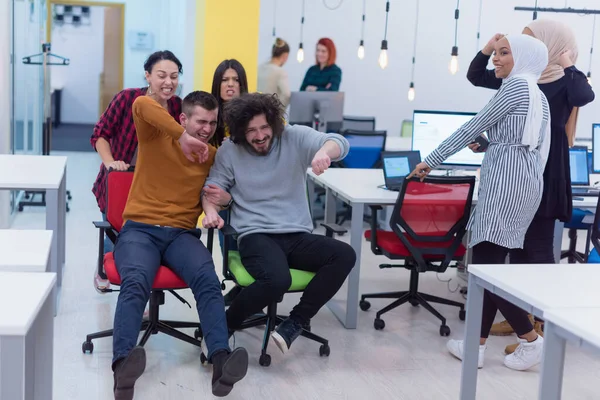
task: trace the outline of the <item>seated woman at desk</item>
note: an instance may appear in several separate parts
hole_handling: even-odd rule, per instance
[[[339,91],[342,75],[341,69],[335,64],[336,58],[336,49],[332,40],[328,38],[322,38],[317,42],[316,53],[316,64],[310,67],[307,71],[300,89],[300,91]]]
[[[542,197],[543,185],[543,174],[550,144],[550,118],[548,101],[538,87],[537,82],[548,63],[548,49],[541,41],[531,36],[521,34],[502,37],[495,45],[495,55],[493,59],[496,77],[503,79],[502,86],[482,111],[443,142],[417,166],[410,176],[425,177],[431,170],[475,140],[484,131],[488,132],[490,143],[481,167],[478,201],[467,227],[471,232],[472,264],[504,264],[510,249],[522,249],[526,232],[536,213]],[[526,370],[540,363],[543,350],[543,337],[538,335],[529,320],[527,312],[486,290],[484,296],[478,366],[483,366],[487,339],[498,309],[515,329],[521,341],[515,352],[506,356],[504,362],[507,367],[516,370]],[[450,340],[447,345],[449,352],[459,359],[463,359],[464,345],[463,340]]]

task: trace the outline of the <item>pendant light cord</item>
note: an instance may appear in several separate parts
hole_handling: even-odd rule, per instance
[[[592,38],[590,50],[590,56],[588,72],[592,71],[591,70],[592,64],[592,59],[594,43],[595,36],[596,22],[596,15],[594,15],[593,21]]]
[[[455,32],[454,45],[456,48],[457,44],[457,36],[458,28],[459,10],[459,6],[460,0],[457,0],[457,4],[455,12]]]
[[[388,0],[386,3],[386,14],[385,25],[384,40],[387,40],[387,35],[388,19],[390,4]]]
[[[415,81],[414,80],[415,63],[416,59],[417,41],[418,36],[419,14],[419,6],[420,0],[416,0],[416,16],[414,34],[414,41],[413,50],[412,65],[411,78],[411,82]]]

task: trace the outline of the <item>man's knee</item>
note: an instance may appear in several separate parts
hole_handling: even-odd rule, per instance
[[[277,299],[285,294],[289,289],[291,285],[292,281],[291,275],[289,271],[283,272],[269,276],[261,282],[263,286],[266,293],[270,294],[273,300],[277,300]]]
[[[348,244],[344,242],[336,240],[334,246],[333,252],[333,256],[335,261],[338,265],[349,273],[350,271],[355,265],[357,257],[356,258],[356,253],[352,247]]]

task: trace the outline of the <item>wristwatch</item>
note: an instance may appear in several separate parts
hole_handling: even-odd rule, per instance
[[[229,209],[233,203],[234,201],[233,202],[233,198],[232,196],[230,200],[226,205],[222,206],[223,209]]]

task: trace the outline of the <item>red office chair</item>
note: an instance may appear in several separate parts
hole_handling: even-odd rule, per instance
[[[391,231],[377,230],[376,225],[376,213],[381,207],[372,205],[373,215],[371,223],[371,230],[365,232],[365,236],[371,243],[371,251],[377,255],[383,255],[394,260],[400,259],[405,261],[404,265],[398,265],[411,271],[409,291],[367,294],[361,296],[360,307],[364,312],[371,307],[366,298],[391,298],[398,299],[378,312],[374,321],[375,329],[380,330],[386,327],[381,315],[407,302],[415,306],[421,305],[441,320],[440,335],[448,336],[451,330],[446,324],[446,319],[428,303],[431,302],[460,307],[459,318],[465,320],[464,304],[446,299],[418,292],[419,273],[429,271],[444,272],[452,262],[461,260],[467,251],[461,242],[466,231],[466,226],[470,215],[475,177],[428,177],[422,182],[416,178],[405,180],[396,202],[390,221]],[[381,264],[380,268],[396,267],[389,264]]]
[[[103,241],[105,232],[114,244],[117,235],[123,224],[122,216],[127,200],[133,177],[133,167],[128,171],[116,171],[110,170],[107,177],[106,221],[93,222],[100,231],[99,238],[98,274],[104,279],[108,279],[112,285],[119,285],[121,281],[116,268],[112,252],[103,255]],[[159,306],[165,303],[164,292],[168,291],[181,301],[191,307],[189,303],[175,292],[175,290],[188,288],[184,281],[167,267],[161,266],[155,279],[150,297],[148,318],[143,321],[141,329],[145,331],[138,345],[144,346],[151,335],[161,332],[199,347],[201,343],[198,339],[197,333],[194,334],[195,338],[187,335],[174,328],[199,328],[199,322],[168,321],[159,319]],[[113,328],[88,335],[82,345],[82,351],[92,353],[94,347],[91,340],[101,338],[113,336]],[[208,236],[208,249],[212,250],[212,229]],[[112,292],[117,290],[102,288],[96,290],[104,292]]]

